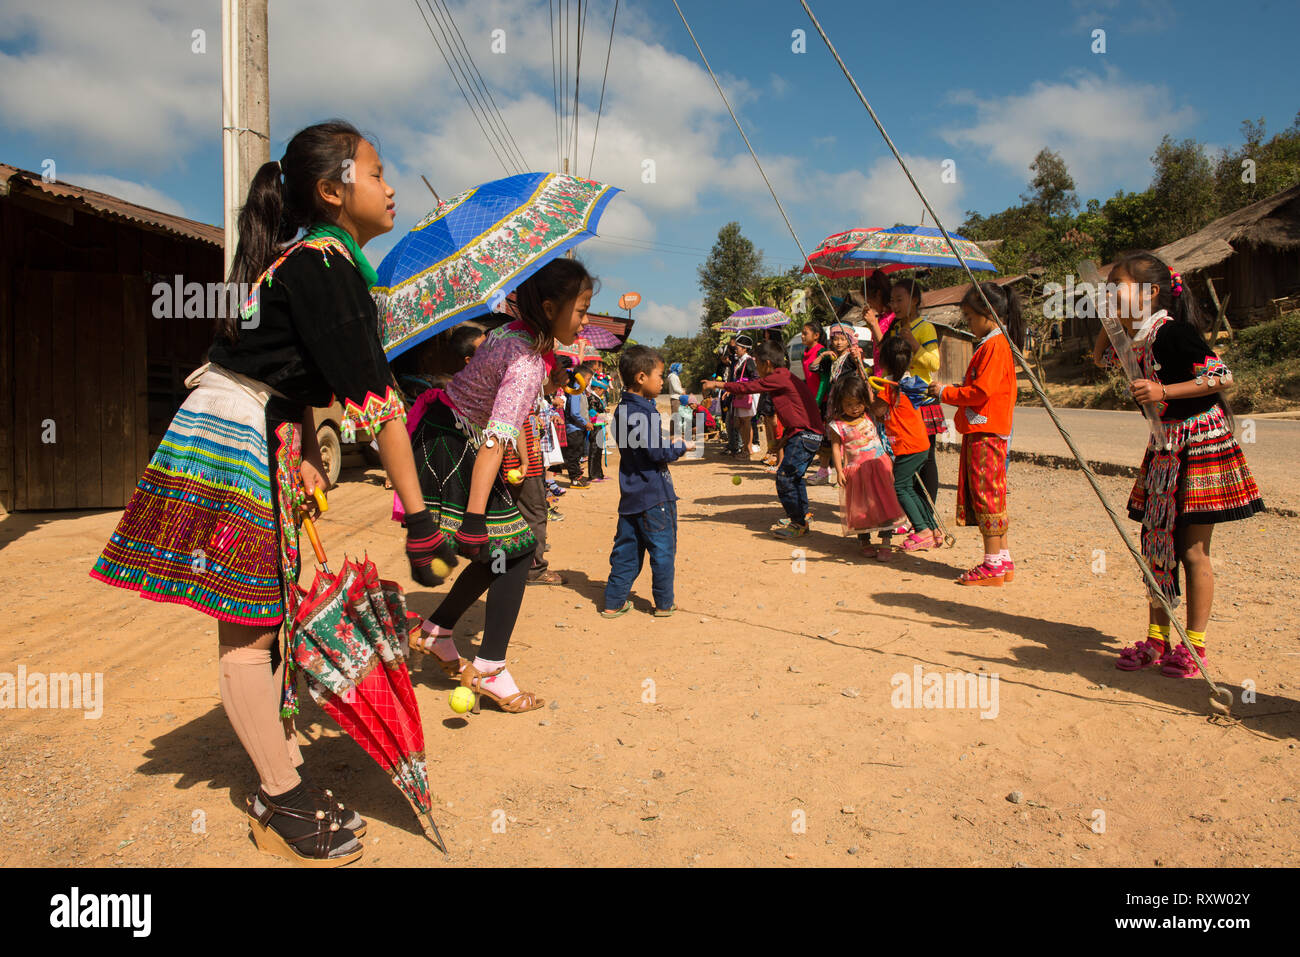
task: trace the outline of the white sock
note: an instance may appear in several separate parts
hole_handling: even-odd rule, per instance
[[[434,637],[432,648],[433,653],[442,661],[455,661],[459,659],[459,653],[450,629],[445,629],[427,620],[421,625],[421,630],[427,635]]]
[[[505,661],[490,661],[476,657],[473,663],[476,670],[480,672],[492,672],[499,668],[503,669],[500,674],[494,677],[484,679],[482,683],[483,688],[504,699],[518,693],[519,689],[508,669],[504,669]]]
[[[993,568],[999,568],[1002,563],[1002,559],[1000,553],[996,554],[985,553],[984,560],[985,564]]]
[[[1000,559],[1004,562],[1010,562],[1011,558],[1010,549],[1005,548],[1000,551],[999,555]]]

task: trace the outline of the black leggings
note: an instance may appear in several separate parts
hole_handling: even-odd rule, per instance
[[[939,486],[936,453],[938,435],[929,435],[929,451],[927,459],[917,474],[917,479],[929,494],[931,503],[937,503],[937,495]]]
[[[459,574],[447,596],[430,617],[430,621],[441,628],[451,629],[472,604],[486,591],[487,596],[484,632],[477,656],[488,661],[505,661],[508,646],[519,612],[533,555],[531,551],[507,560],[504,572],[495,574],[490,564],[474,560]]]

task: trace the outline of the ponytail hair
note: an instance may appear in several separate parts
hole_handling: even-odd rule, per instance
[[[545,301],[552,301],[561,310],[571,305],[583,291],[590,290],[594,293],[598,287],[597,281],[579,260],[560,257],[548,263],[523,282],[516,290],[516,305],[521,318],[534,336],[535,348],[538,353],[545,353],[553,348],[555,340],[544,306]]]
[[[288,143],[282,161],[264,163],[255,174],[238,217],[238,241],[228,279],[233,283],[255,284],[282,250],[300,231],[319,221],[334,222],[336,213],[320,199],[317,186],[321,180],[342,183],[349,160],[355,160],[360,144],[366,139],[352,124],[342,120],[333,120],[309,126],[295,134]],[[238,315],[219,319],[217,333],[231,342],[237,339]]]
[[[884,312],[889,310],[889,301],[892,289],[892,283],[888,276],[883,270],[878,268],[867,277],[865,285],[867,299],[869,304],[876,297],[881,304]]]
[[[981,290],[1006,329],[1008,336],[1018,349],[1024,349],[1025,329],[1020,300],[1013,287],[1000,285],[994,282],[986,281],[969,287],[962,300],[960,305],[978,314],[987,316],[988,312],[983,299],[980,295]]]
[[[1198,307],[1193,295],[1183,282],[1181,275],[1177,274],[1161,259],[1152,252],[1143,250],[1126,253],[1115,264],[1110,275],[1121,272],[1141,284],[1159,288],[1159,292],[1153,301],[1153,306],[1156,310],[1163,309],[1175,320],[1188,322],[1201,333],[1208,331],[1208,318]]]

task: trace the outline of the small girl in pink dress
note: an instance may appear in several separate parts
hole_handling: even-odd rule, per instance
[[[843,377],[836,385],[830,401],[832,416],[827,429],[832,445],[832,458],[840,490],[842,530],[845,535],[857,533],[864,554],[875,554],[876,550],[869,545],[872,531],[891,531],[904,520],[905,513],[896,496],[891,460],[872,420],[867,414],[870,396],[866,381],[856,377]]]

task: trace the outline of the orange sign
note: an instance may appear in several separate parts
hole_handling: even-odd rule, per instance
[[[634,308],[641,302],[641,297],[639,293],[635,292],[629,292],[621,296],[618,304],[620,308],[629,310]]]

